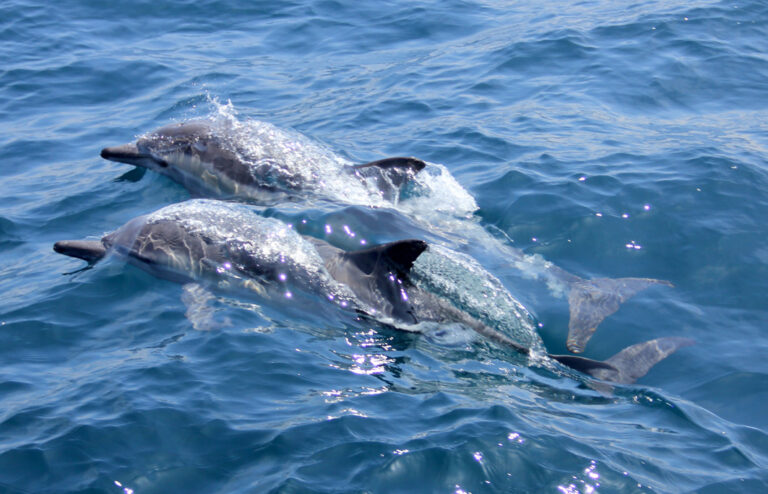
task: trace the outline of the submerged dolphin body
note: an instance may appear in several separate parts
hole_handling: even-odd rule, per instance
[[[263,122],[221,125],[206,121],[191,121],[166,126],[142,136],[134,143],[102,149],[101,156],[107,159],[152,169],[182,184],[192,193],[203,197],[236,198],[264,205],[272,205],[282,200],[325,199],[348,204],[394,207],[446,238],[455,239],[462,244],[477,244],[507,260],[507,265],[519,270],[526,276],[543,280],[555,295],[567,294],[570,314],[567,348],[574,353],[581,353],[599,324],[616,311],[622,303],[643,289],[656,284],[672,286],[669,282],[650,278],[584,279],[561,269],[537,255],[528,255],[491,235],[472,216],[478,205],[441,165],[431,165],[424,170],[425,162],[414,158],[390,158],[362,165],[355,165],[301,135],[289,132]],[[409,187],[430,196],[431,201],[401,200],[400,190]]]
[[[134,143],[104,148],[101,152],[102,158],[146,168],[167,176],[180,183],[193,193],[206,197],[247,199],[270,204],[296,196],[314,196],[318,198],[335,200],[347,198],[372,202],[396,200],[400,188],[427,164],[415,158],[401,157],[387,158],[360,165],[347,164],[341,159],[323,159],[310,154],[302,155],[303,136],[292,136],[266,124],[254,129],[253,135],[248,134],[239,140],[237,131],[226,132],[210,122],[200,120],[168,125],[142,136]]]
[[[430,273],[429,262],[444,262],[437,247],[436,260],[421,260],[435,254],[425,242],[418,240],[401,241],[350,252],[343,251],[321,240],[302,236],[280,221],[259,216],[240,205],[208,200],[194,200],[161,209],[152,214],[136,218],[98,241],[60,241],[53,246],[56,252],[95,263],[110,252],[123,256],[131,263],[157,276],[183,283],[207,283],[254,292],[262,297],[293,298],[293,292],[318,294],[345,309],[402,329],[413,329],[421,323],[458,323],[493,341],[524,355],[544,355],[543,346],[525,309],[498,284],[494,289],[500,300],[508,302],[511,336],[494,328],[497,315],[464,310],[431,287],[439,286],[439,278]],[[646,373],[653,365],[690,341],[682,338],[662,338],[631,346],[605,362],[573,356],[547,355],[563,364],[602,380],[620,383],[631,383]],[[493,285],[495,279],[488,272],[470,271]]]

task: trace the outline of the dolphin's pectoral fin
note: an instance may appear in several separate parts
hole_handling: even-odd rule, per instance
[[[206,331],[218,329],[231,325],[229,318],[225,318],[220,321],[216,321],[215,314],[215,309],[211,304],[215,300],[215,296],[201,285],[194,283],[188,283],[183,286],[182,301],[186,307],[185,315],[192,324],[194,329],[201,331]]]
[[[375,270],[396,271],[400,277],[405,277],[412,267],[414,262],[427,247],[427,243],[421,240],[405,240],[379,245],[366,249],[346,253],[345,257],[352,262],[362,271],[367,274],[373,274]]]
[[[569,329],[567,344],[568,350],[575,353],[581,353],[597,327],[605,318],[618,310],[620,304],[647,287],[654,284],[673,286],[669,281],[643,278],[621,278],[617,279],[601,278],[589,280],[581,280],[571,283],[568,298],[570,312]]]
[[[115,182],[138,182],[146,173],[147,169],[142,167],[136,167],[136,168],[129,170],[113,180]]]
[[[680,348],[694,344],[694,340],[680,337],[663,337],[630,346],[605,361],[598,361],[576,356],[562,355],[550,355],[550,357],[567,366],[601,380],[621,384],[632,384],[642,377],[656,364],[673,353]]]
[[[87,261],[90,264],[94,264],[106,255],[106,249],[101,241],[77,240],[63,240],[55,243],[53,247],[55,252]]]

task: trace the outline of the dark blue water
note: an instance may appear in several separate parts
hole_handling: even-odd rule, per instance
[[[763,492],[768,486],[768,115],[768,6],[763,2],[464,2],[139,2],[108,4],[80,0],[51,3],[9,0],[0,11],[0,492],[166,493],[171,492]],[[445,166],[478,203],[469,244],[464,246],[536,315],[548,350],[565,353],[568,305],[534,280],[526,279],[494,248],[483,254],[490,237],[537,255],[583,277],[647,276],[671,281],[676,287],[653,287],[636,296],[602,324],[584,355],[601,360],[636,342],[664,336],[688,336],[698,341],[659,364],[635,385],[617,387],[612,394],[596,392],[572,376],[527,367],[498,348],[473,341],[457,343],[380,328],[347,317],[224,297],[215,306],[221,327],[199,332],[185,315],[181,287],[113,259],[74,275],[83,263],[54,254],[52,243],[63,238],[96,238],[134,217],[190,197],[172,180],[100,159],[99,150],[170,122],[223,114],[297,130],[355,163],[395,155],[411,155]],[[347,221],[373,241],[393,240],[402,235],[442,236],[398,210],[294,205],[269,209],[264,214],[316,223]]]

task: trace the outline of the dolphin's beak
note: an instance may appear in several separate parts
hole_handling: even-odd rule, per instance
[[[122,145],[104,148],[101,152],[101,157],[108,160],[139,166],[143,166],[143,161],[150,156],[141,153],[135,143],[130,143]]]
[[[106,249],[101,241],[75,240],[66,240],[56,242],[52,248],[58,253],[84,260],[91,264],[98,261],[106,255]]]

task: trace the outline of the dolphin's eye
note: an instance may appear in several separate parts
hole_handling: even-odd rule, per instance
[[[167,161],[160,159],[156,159],[156,163],[162,168],[167,168],[169,165]]]
[[[207,150],[207,145],[204,143],[199,141],[195,141],[192,146],[194,150],[203,153]]]

